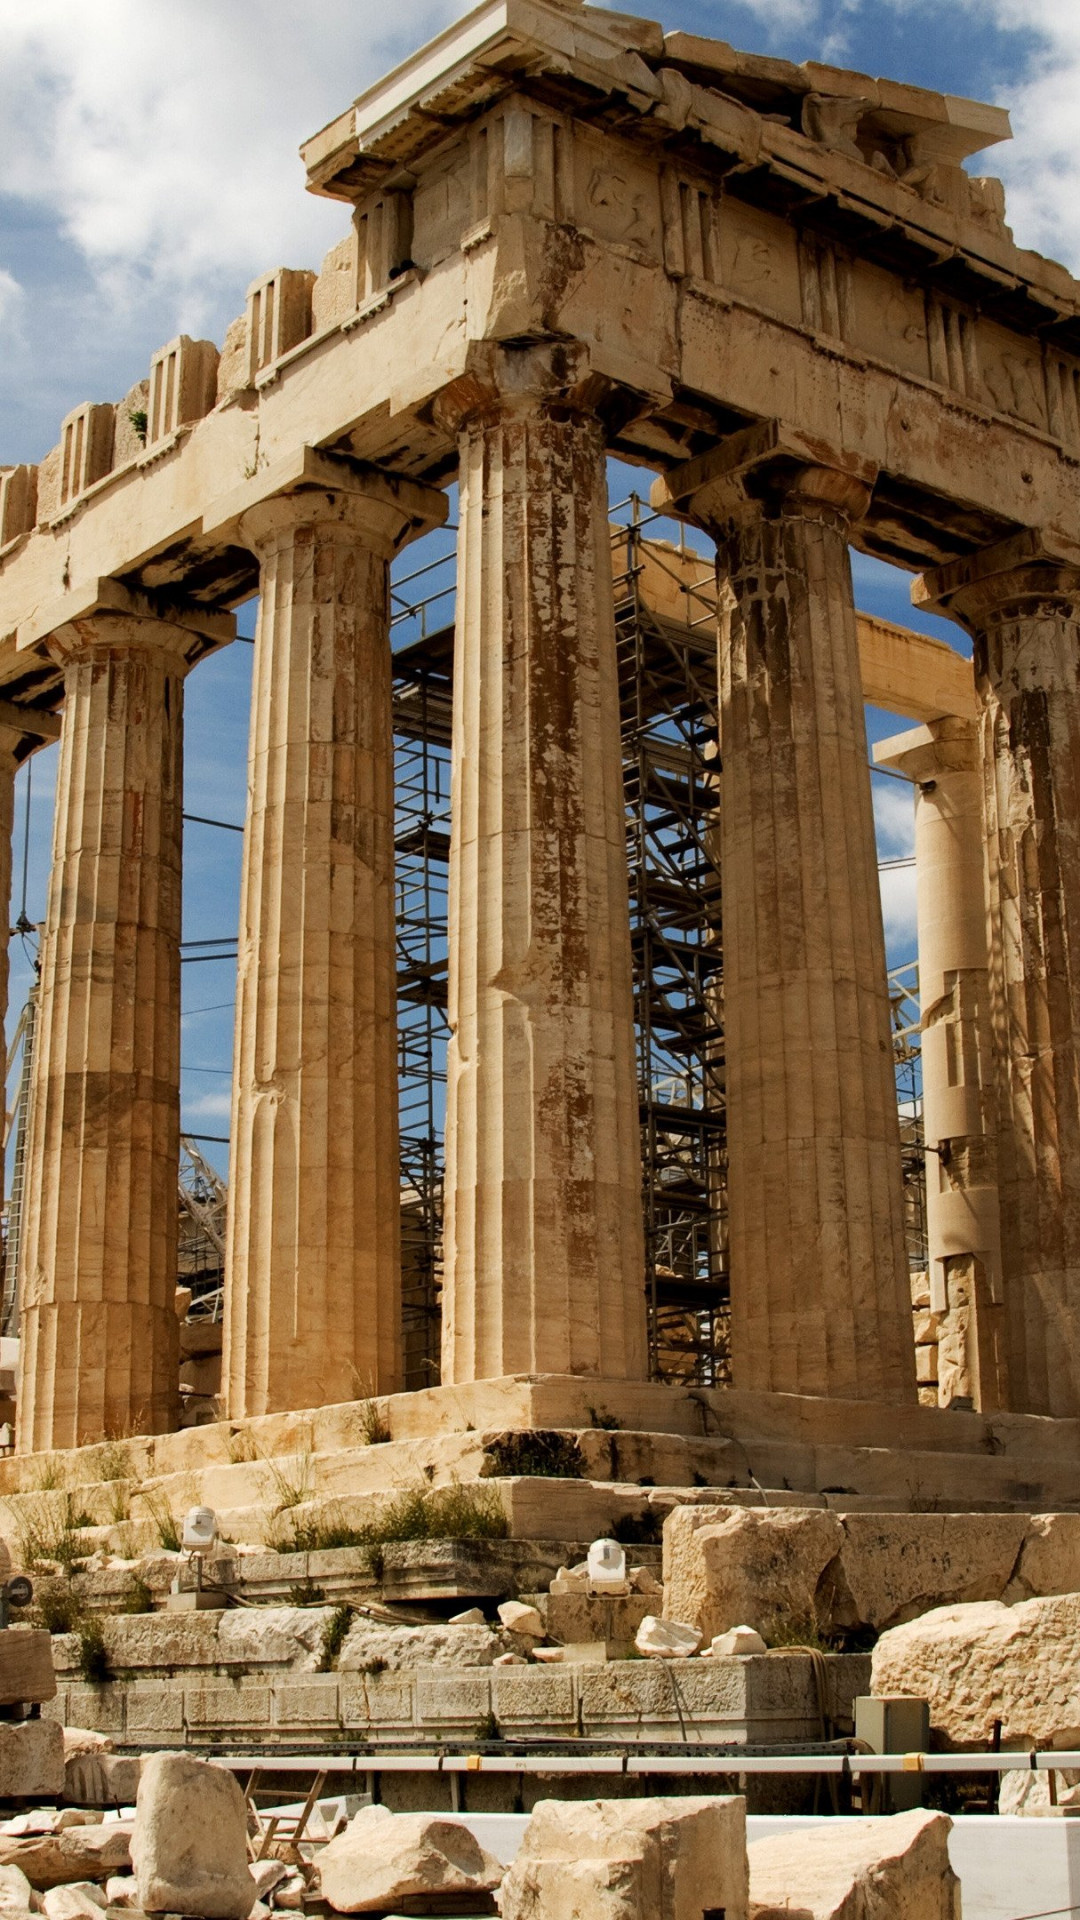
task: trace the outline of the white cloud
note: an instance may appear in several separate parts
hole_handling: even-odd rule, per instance
[[[1015,141],[987,156],[987,168],[1003,177],[1008,191],[1009,217],[1021,245],[1038,248],[1080,271],[1080,123],[1075,105],[1080,94],[1080,11],[1073,0],[964,0],[970,12],[990,16],[999,27],[1037,34],[1042,48],[1025,74],[1002,91],[1001,103],[1011,108]]]
[[[0,171],[7,191],[54,211],[64,232],[99,272],[120,273],[113,286],[124,293],[146,282],[170,288],[196,314],[205,277],[243,281],[284,254],[301,262],[317,255],[343,226],[343,210],[306,196],[296,147],[399,56],[454,14],[453,0],[398,0],[390,27],[372,33],[370,9],[351,0],[325,0],[315,18],[287,0],[93,0],[36,0],[32,8],[0,0]]]
[[[23,299],[23,288],[14,276],[5,269],[0,267],[0,329],[10,326],[17,318],[21,310]]]
[[[0,183],[33,223],[34,291],[24,305],[29,339],[0,362],[0,410],[6,417],[2,458],[38,458],[48,448],[62,414],[83,398],[116,398],[146,370],[153,349],[181,330],[220,339],[253,276],[277,264],[314,266],[347,226],[347,208],[307,194],[297,148],[368,85],[462,10],[455,0],[397,0],[393,8],[375,9],[369,0],[323,0],[316,14],[290,0],[39,0],[0,0]],[[0,321],[12,312],[6,278],[0,281]]]

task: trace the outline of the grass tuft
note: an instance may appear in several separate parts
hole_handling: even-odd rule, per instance
[[[319,1671],[326,1672],[332,1671],[349,1631],[353,1616],[353,1609],[347,1605],[339,1605],[324,1626]]]

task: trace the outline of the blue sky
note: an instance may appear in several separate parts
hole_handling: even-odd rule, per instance
[[[254,275],[275,264],[315,265],[344,229],[343,209],[305,195],[297,146],[383,71],[464,10],[452,0],[398,0],[372,30],[372,0],[322,0],[317,13],[291,0],[0,0],[0,464],[38,459],[55,443],[62,415],[81,400],[118,398],[148,370],[151,353],[180,330],[221,340]],[[1080,3],[1071,0],[718,0],[664,0],[647,12],[664,24],[798,60],[814,58],[1011,106],[1017,138],[974,163],[1005,178],[1017,241],[1080,266]],[[199,669],[188,684],[186,803],[190,812],[242,820],[250,646],[236,645]],[[207,1134],[227,1132],[232,966],[208,962],[185,967],[185,1123]],[[192,825],[186,840],[185,938],[203,939],[236,930],[240,836]],[[26,905],[33,919],[44,913],[54,750],[34,760]],[[936,630],[910,613],[905,577],[857,556],[855,593],[864,608]],[[901,854],[910,847],[910,799],[898,783],[878,781],[881,853]],[[909,871],[889,875],[884,896],[893,958],[911,952],[913,889]],[[11,1003],[20,1006],[29,971],[16,950]],[[896,722],[871,714],[872,735],[894,730]]]

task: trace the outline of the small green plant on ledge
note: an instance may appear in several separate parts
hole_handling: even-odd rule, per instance
[[[118,1610],[125,1615],[143,1615],[154,1612],[154,1600],[152,1591],[147,1582],[137,1575],[132,1578]]]
[[[317,1518],[293,1523],[290,1536],[277,1531],[271,1543],[277,1551],[317,1552],[337,1547],[357,1547],[363,1550],[370,1571],[376,1579],[382,1576],[384,1548],[388,1544],[413,1540],[505,1538],[508,1532],[508,1521],[497,1489],[454,1484],[434,1488],[421,1484],[403,1491],[389,1502],[375,1521],[358,1525],[345,1520],[340,1510],[330,1505]]]
[[[159,1489],[144,1490],[136,1496],[144,1502],[157,1533],[160,1546],[164,1551],[179,1553],[182,1545],[180,1527],[172,1513],[166,1497]]]
[[[129,422],[137,438],[145,447],[148,431],[148,412],[144,409],[131,409],[128,415]]]
[[[87,1552],[82,1532],[93,1525],[92,1517],[77,1505],[72,1493],[68,1491],[58,1505],[46,1496],[23,1495],[13,1512],[19,1535],[19,1554],[23,1565],[33,1572],[50,1565],[59,1566],[67,1575],[80,1568]]]
[[[532,1431],[512,1432],[500,1436],[486,1443],[481,1477],[489,1478],[537,1477],[586,1478],[586,1462],[579,1443],[573,1435],[553,1430]]]
[[[68,1578],[55,1577],[37,1583],[33,1603],[27,1617],[53,1635],[74,1631],[83,1614],[83,1602]]]
[[[321,1655],[318,1670],[324,1672],[333,1671],[338,1656],[347,1637],[353,1616],[353,1609],[349,1606],[344,1604],[337,1606],[323,1628]]]
[[[91,1684],[101,1685],[114,1677],[100,1622],[92,1617],[84,1617],[75,1627],[78,1639],[78,1667],[82,1678]]]

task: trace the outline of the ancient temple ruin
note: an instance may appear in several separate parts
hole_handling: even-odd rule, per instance
[[[871,1458],[907,1450],[989,1499],[1060,1498],[1076,1463],[1080,1386],[1080,927],[1080,288],[1063,268],[1015,246],[999,185],[962,164],[1010,134],[1002,109],[811,63],[799,67],[570,0],[486,0],[305,143],[308,188],[341,202],[343,236],[317,273],[279,266],[258,279],[224,343],[174,339],[125,402],[78,407],[42,464],[0,474],[0,897],[9,895],[13,776],[23,757],[59,732],[60,764],[20,1235],[18,1448],[29,1453],[176,1429],[182,723],[185,677],[234,634],[233,608],[259,593],[238,967],[222,1414],[229,1427],[280,1415],[382,1400],[392,1442],[446,1441],[507,1427],[640,1432],[636,1485],[743,1476],[748,1437],[786,1453],[782,1483],[820,1492],[846,1448],[845,1486],[875,1492]],[[717,941],[699,980],[722,1120],[731,1388],[651,1380],[620,689],[606,463],[610,454],[658,473],[652,505],[717,542],[718,672],[711,853]],[[452,657],[449,981],[441,1384],[403,1395],[390,562],[444,520],[452,482],[459,483],[458,598]],[[878,754],[917,788],[930,1290],[970,1380],[970,1414],[917,1406],[900,1135],[864,718],[868,698],[915,723]],[[909,568],[916,600],[971,635],[975,657],[855,615],[851,547]]]

